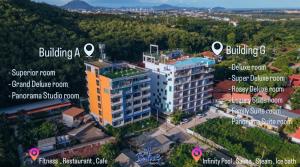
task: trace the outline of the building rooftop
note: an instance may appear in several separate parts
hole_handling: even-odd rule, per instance
[[[207,58],[213,59],[217,59],[219,57],[217,55],[210,51],[204,51],[206,52],[202,52],[199,54]]]
[[[222,81],[216,84],[215,89],[214,87],[214,92],[223,93],[228,92],[232,92],[231,90],[233,85],[234,86],[238,83],[235,81],[229,80],[225,80],[223,81]]]
[[[145,71],[142,70],[128,67],[123,67],[125,68],[118,68],[112,69],[109,71],[108,71],[101,73],[102,75],[112,79],[123,77],[133,76],[136,75],[141,74]]]
[[[137,66],[132,65],[124,62],[122,63],[112,63],[100,61],[93,61],[91,62],[86,62],[86,64],[89,64],[95,66],[99,68],[99,74],[109,78],[112,79],[126,77],[138,75],[144,73],[146,70]]]
[[[41,139],[43,140],[38,140],[38,147],[41,147],[51,145],[55,145],[56,143],[56,138],[54,137],[49,137],[51,138]]]
[[[177,62],[173,65],[177,68],[180,68],[193,65],[199,64],[203,64],[208,66],[216,64],[215,63],[215,61],[207,58],[197,57],[192,57],[184,60],[179,61],[175,61]]]
[[[284,106],[288,101],[290,97],[294,92],[294,89],[290,87],[286,88],[284,88],[284,91],[280,93],[279,93],[274,97],[277,99],[281,99],[281,102],[275,103],[279,106]]]
[[[144,57],[146,56],[147,58],[144,59],[144,61],[154,63],[159,63],[173,65],[177,68],[182,68],[184,67],[196,65],[201,63],[202,64],[207,65],[207,66],[215,64],[215,60],[209,59],[210,58],[198,57],[194,57],[190,55],[184,53],[183,50],[177,49],[173,50],[161,51],[159,54],[158,51],[153,53],[144,53]],[[148,57],[152,57],[152,58],[150,58]],[[154,60],[152,59],[153,58],[154,58]]]
[[[135,153],[134,153],[131,151],[127,149],[123,150],[121,152],[115,160],[118,163],[122,166],[131,167],[139,167],[141,166],[137,163],[136,162],[137,159]]]
[[[300,128],[298,128],[295,133],[289,134],[289,137],[296,138],[296,139],[300,139]]]
[[[278,113],[278,115],[285,116],[289,118],[300,118],[300,113],[294,112],[289,110],[283,109],[275,109],[271,110],[275,112],[273,113]]]
[[[287,117],[267,112],[266,111],[266,110],[259,108],[250,106],[246,107],[242,107],[238,105],[234,105],[234,104],[227,107],[232,111],[239,114],[243,115],[247,115],[251,117],[256,120],[263,122],[268,122],[268,124],[274,126],[278,127],[282,126]]]
[[[65,104],[71,105],[70,101],[69,100],[59,99],[55,99],[53,100],[49,100],[41,101],[33,103],[26,104],[13,106],[12,107],[8,107],[0,110],[0,115],[1,113],[8,114],[13,114],[22,111],[32,111],[41,110],[48,107],[52,107],[57,105]],[[54,108],[50,108],[52,109]]]
[[[83,113],[84,111],[84,109],[75,107],[71,107],[73,108],[67,109],[67,110],[63,112],[63,114],[73,117],[75,117]]]
[[[85,63],[90,64],[99,68],[103,68],[111,66],[111,63],[106,62],[102,61],[93,61],[89,62],[85,62]]]

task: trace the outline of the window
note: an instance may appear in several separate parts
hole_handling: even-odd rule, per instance
[[[104,93],[109,94],[110,92],[106,87],[104,90]]]
[[[112,116],[113,118],[117,118],[121,116],[123,114],[121,113],[116,113],[118,114],[113,114]]]
[[[98,87],[100,84],[100,82],[97,78],[96,83]]]
[[[139,108],[135,108],[134,111],[135,112],[140,112],[141,111],[141,107],[137,107]]]
[[[136,105],[141,103],[141,101],[140,100],[136,100],[136,102],[135,100],[133,104]]]
[[[169,86],[169,91],[172,92],[172,86]]]
[[[98,87],[97,89],[97,93],[100,93],[100,89]]]
[[[101,102],[101,97],[99,96],[97,96],[99,102],[100,100]]]
[[[91,66],[86,65],[88,66],[86,66],[86,71],[91,71]]]

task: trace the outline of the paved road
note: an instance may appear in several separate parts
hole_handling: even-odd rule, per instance
[[[156,136],[163,134],[169,137],[171,140],[180,142],[181,143],[185,143],[194,144],[199,146],[205,151],[211,150],[217,157],[227,159],[225,160],[229,160],[232,159],[228,156],[212,148],[208,145],[200,141],[194,137],[188,134],[187,134],[186,130],[189,128],[194,127],[205,122],[209,119],[220,117],[218,114],[210,111],[208,111],[205,115],[205,117],[199,118],[200,117],[195,117],[187,123],[182,125],[178,125],[176,126],[168,123],[163,120],[160,120],[161,124],[157,130],[151,134],[149,135],[153,137]],[[231,165],[233,167],[237,165]]]

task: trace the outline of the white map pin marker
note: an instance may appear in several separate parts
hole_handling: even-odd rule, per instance
[[[212,49],[215,54],[218,55],[222,52],[223,48],[223,46],[221,42],[217,41],[212,44]],[[217,44],[217,49],[216,47]]]
[[[91,55],[93,54],[94,50],[94,45],[90,43],[87,43],[84,47],[84,52],[86,53],[87,57],[93,57]],[[89,51],[87,48],[89,45],[91,48]]]

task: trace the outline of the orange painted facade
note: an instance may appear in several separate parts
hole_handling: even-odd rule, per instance
[[[88,83],[87,82],[89,100],[90,102],[90,110],[93,114],[99,118],[101,124],[108,123],[112,124],[112,114],[111,105],[110,88],[110,84],[111,80],[108,78],[101,75],[96,76],[95,72],[91,71],[86,71],[86,75]],[[99,87],[97,84],[97,80],[99,80]]]
[[[95,115],[99,116],[99,109],[98,104],[97,89],[96,78],[97,78],[94,72],[88,71],[86,71],[87,85],[88,89],[88,93],[90,105],[90,112],[91,112]]]
[[[102,118],[104,122],[112,124],[112,113],[111,104],[110,89],[111,85],[110,87],[111,80],[109,78],[102,76],[100,76],[100,95],[101,99],[102,113]]]
[[[149,95],[150,89],[148,74],[146,70],[126,63],[120,64],[110,64],[105,62],[99,61],[95,61],[93,62],[85,63],[86,67],[86,76],[88,92],[89,102],[89,106],[90,112],[97,122],[103,126],[107,125],[111,125],[117,127],[147,118],[149,118],[151,114],[150,105],[150,99]],[[119,71],[121,68],[124,72],[128,70],[132,72],[135,71],[133,76],[131,72],[128,76],[115,76],[119,73],[114,73],[114,70]],[[137,99],[138,96],[141,99]]]

